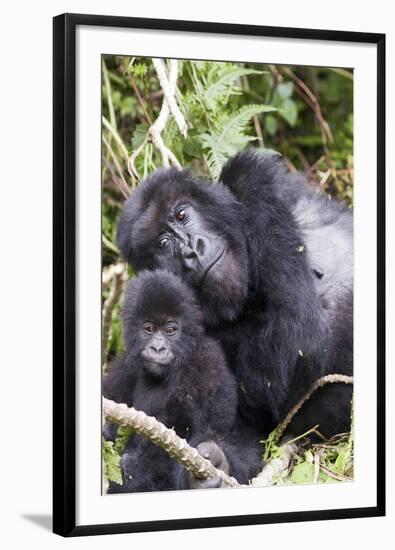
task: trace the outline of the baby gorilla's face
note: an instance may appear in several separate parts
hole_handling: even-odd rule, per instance
[[[167,376],[169,368],[174,359],[174,354],[172,348],[180,336],[180,329],[179,322],[173,319],[161,320],[152,320],[146,319],[141,328],[141,336],[144,346],[141,355],[145,373],[150,377],[157,380],[162,380]]]

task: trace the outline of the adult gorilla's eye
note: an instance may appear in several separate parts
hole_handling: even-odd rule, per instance
[[[164,247],[168,244],[169,240],[169,238],[167,237],[163,237],[159,239],[159,243],[158,244],[159,248],[163,248]]]
[[[176,213],[176,217],[178,221],[182,221],[184,220],[186,216],[186,213],[185,209],[181,209]]]

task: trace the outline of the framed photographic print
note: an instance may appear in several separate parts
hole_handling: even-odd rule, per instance
[[[54,533],[70,536],[374,516],[385,514],[385,329],[384,322],[385,35],[377,34],[72,14],[54,17],[54,433]]]

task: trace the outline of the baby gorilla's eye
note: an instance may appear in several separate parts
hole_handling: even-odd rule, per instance
[[[170,336],[175,334],[177,330],[177,327],[175,326],[166,326],[164,330],[166,334]]]
[[[159,243],[158,244],[159,248],[161,248],[165,247],[168,243],[170,239],[167,237],[163,237],[159,239]]]
[[[186,216],[186,213],[185,209],[181,209],[176,213],[176,217],[178,221],[182,221],[184,220]]]
[[[151,335],[155,333],[156,330],[155,325],[151,324],[147,324],[143,326],[146,333]]]

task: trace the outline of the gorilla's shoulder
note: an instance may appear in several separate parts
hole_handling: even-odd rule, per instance
[[[290,175],[280,155],[273,153],[250,150],[238,154],[227,162],[222,169],[219,179],[225,186],[229,187],[239,200],[244,200],[261,191],[263,187],[270,188],[283,185]]]
[[[199,354],[205,362],[207,364],[210,360],[214,363],[216,363],[222,367],[226,367],[224,353],[221,344],[214,338],[210,336],[205,335],[199,350]]]

